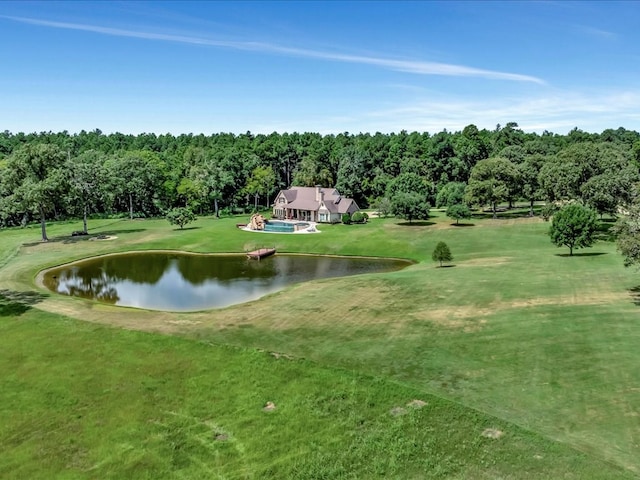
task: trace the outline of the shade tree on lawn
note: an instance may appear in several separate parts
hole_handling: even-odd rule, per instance
[[[393,213],[398,217],[409,221],[410,224],[414,220],[424,220],[429,218],[429,204],[418,194],[411,192],[399,192],[391,198],[391,208]]]
[[[624,265],[628,267],[633,265],[640,266],[640,198],[638,195],[638,187],[634,186],[632,190],[633,203],[629,207],[626,215],[618,219],[612,230],[616,236],[617,247],[624,259]]]
[[[526,154],[522,163],[515,165],[518,171],[520,195],[529,202],[529,216],[534,216],[534,205],[535,201],[543,196],[540,186],[539,179],[539,172],[542,166],[547,160],[546,156],[539,154],[534,154],[530,155]]]
[[[428,219],[430,206],[428,200],[429,186],[425,180],[419,175],[415,173],[403,173],[391,181],[387,188],[387,198],[389,198],[391,205],[391,211],[394,215],[407,220],[411,223],[414,219]]]
[[[449,262],[453,260],[453,257],[449,247],[445,242],[441,241],[437,243],[437,244],[432,254],[432,260],[439,262],[439,266],[442,267],[444,262]]]
[[[466,183],[460,182],[449,182],[442,187],[438,192],[436,196],[436,202],[435,204],[436,208],[449,207],[453,205],[464,203],[463,202],[466,185]]]
[[[166,218],[171,225],[178,225],[180,229],[183,229],[185,225],[194,221],[197,219],[196,215],[192,211],[192,210],[186,207],[177,207],[170,210],[166,213]]]
[[[597,230],[597,215],[595,211],[588,207],[577,203],[573,203],[564,206],[553,215],[551,225],[548,233],[553,243],[559,247],[565,246],[569,248],[569,253],[572,257],[574,249],[588,247],[592,246],[595,241],[595,234]]]
[[[94,150],[89,150],[76,157],[68,158],[65,167],[67,171],[68,185],[66,196],[70,211],[81,214],[83,221],[83,233],[88,234],[87,218],[90,211],[96,211],[100,208],[109,205],[112,201],[112,190],[109,184],[109,177],[105,165],[107,156],[101,152]]]
[[[472,205],[490,205],[493,213],[493,218],[497,218],[497,204],[513,198],[517,186],[518,172],[514,164],[508,160],[500,157],[496,157],[480,161],[472,169],[468,184],[465,190],[465,202]]]
[[[456,220],[456,225],[459,225],[459,220],[463,219],[467,219],[471,218],[471,211],[467,205],[461,203],[459,204],[452,205],[447,208],[446,215],[448,217]]]
[[[46,217],[63,195],[67,185],[67,171],[64,165],[68,155],[57,146],[52,144],[30,143],[24,145],[13,152],[4,162],[0,189],[2,194],[2,209],[8,212],[37,213],[40,217],[42,241],[49,241],[46,230]]]
[[[602,191],[609,188],[607,184],[614,186],[617,191],[615,177],[625,178],[631,171],[626,171],[632,164],[632,157],[630,149],[608,142],[595,143],[591,142],[583,142],[570,145],[559,152],[556,156],[552,157],[541,166],[538,178],[544,198],[549,201],[561,201],[582,200],[605,209],[610,209],[611,200],[601,196]],[[591,185],[584,187],[589,181],[593,181]]]

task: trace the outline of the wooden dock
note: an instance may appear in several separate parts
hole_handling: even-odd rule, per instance
[[[266,257],[270,256],[276,253],[276,249],[274,248],[261,248],[253,251],[247,252],[247,257],[251,259],[255,259],[259,260]]]

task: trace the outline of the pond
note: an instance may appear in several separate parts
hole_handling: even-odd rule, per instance
[[[288,285],[316,279],[398,270],[412,264],[404,260],[279,254],[258,261],[248,259],[243,255],[206,255],[171,252],[137,252],[92,258],[48,270],[43,274],[43,285],[55,293],[84,298],[115,305],[167,311],[194,311],[215,308],[220,308],[253,300],[282,289]]]

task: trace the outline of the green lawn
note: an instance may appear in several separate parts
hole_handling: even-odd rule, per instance
[[[545,222],[527,219],[473,219],[473,226],[453,227],[447,218],[435,217],[432,221],[408,226],[394,219],[374,219],[368,225],[322,226],[319,235],[274,235],[244,232],[233,227],[239,219],[199,219],[190,229],[176,230],[163,220],[95,220],[89,224],[91,232],[118,236],[109,242],[69,238],[78,222],[51,224],[52,243],[40,244],[37,227],[0,231],[0,449],[0,478],[633,478],[640,473],[640,310],[632,291],[640,282],[637,272],[624,268],[613,244],[605,240],[571,258],[550,243]],[[400,272],[309,282],[250,303],[216,311],[174,314],[116,308],[48,294],[33,285],[38,269],[101,253],[139,249],[172,249],[199,252],[239,252],[272,244],[281,252],[405,257],[419,262]],[[454,256],[453,268],[437,268],[430,258],[437,241],[446,241]],[[483,431],[492,427],[504,433],[499,439],[484,438]],[[415,410],[405,405],[416,398],[428,404]],[[268,400],[277,404],[273,413],[261,410]],[[292,358],[277,358],[267,352],[280,352]],[[400,416],[390,413],[399,406],[405,409]]]

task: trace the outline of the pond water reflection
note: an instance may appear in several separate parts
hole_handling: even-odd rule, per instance
[[[95,300],[116,305],[168,311],[192,311],[224,307],[256,299],[266,294],[280,290],[288,285],[315,279],[398,270],[411,264],[407,261],[388,259],[285,255],[279,254],[259,261],[251,260],[241,255],[204,255],[168,252],[138,252],[93,258],[49,270],[43,276],[43,284],[53,292]]]

